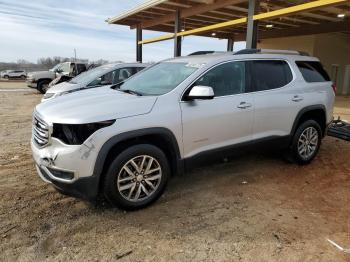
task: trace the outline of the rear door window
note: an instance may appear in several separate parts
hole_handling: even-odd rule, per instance
[[[253,77],[253,87],[255,91],[261,91],[279,88],[286,85],[292,81],[293,77],[290,67],[286,61],[278,60],[255,60],[251,62],[251,69]]]
[[[125,80],[129,78],[133,73],[133,68],[121,68],[119,71],[118,78],[118,82],[120,82]]]
[[[144,69],[146,68],[144,67],[136,67],[134,71],[135,71],[134,74],[143,70]]]
[[[320,62],[316,61],[296,61],[296,63],[302,75],[306,82],[325,82],[330,81],[330,78]]]

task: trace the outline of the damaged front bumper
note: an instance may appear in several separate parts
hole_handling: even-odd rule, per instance
[[[94,158],[93,147],[91,149],[87,144],[77,145],[66,145],[57,139],[51,139],[51,145],[43,148],[38,147],[32,139],[31,144],[32,151],[38,174],[42,180],[53,185],[61,193],[88,200],[95,200],[98,194],[98,185],[99,179],[93,175],[93,163],[96,161],[90,161]]]
[[[45,166],[36,165],[37,171],[39,175],[44,181],[52,184],[56,190],[63,194],[83,199],[90,201],[96,200],[98,193],[98,178],[95,176],[85,177],[76,179],[73,183],[67,183],[59,181],[53,178],[52,175]]]

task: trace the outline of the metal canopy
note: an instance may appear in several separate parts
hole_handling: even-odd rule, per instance
[[[128,25],[132,30],[138,26],[142,29],[157,31],[161,32],[174,33],[176,13],[180,12],[181,25],[182,31],[194,31],[199,28],[209,26],[214,26],[219,23],[246,18],[248,15],[248,0],[152,0],[144,3],[129,11],[114,17],[107,20],[110,24]],[[316,33],[337,32],[350,33],[350,24],[348,18],[350,15],[350,5],[349,1],[325,1],[289,0],[285,1],[279,0],[260,0],[259,14],[269,13],[269,12],[312,2],[327,2],[328,4],[303,11],[282,14],[259,21],[258,29],[259,39],[274,37],[280,37],[292,35],[300,35]],[[247,25],[245,21],[242,23],[238,23],[228,27],[218,28],[202,32],[194,32],[189,34],[220,38],[239,40],[245,40],[246,30]],[[339,14],[344,14],[346,17],[338,17]],[[145,39],[142,44],[149,43]],[[160,37],[157,41],[165,40]],[[174,38],[169,36],[164,39]]]

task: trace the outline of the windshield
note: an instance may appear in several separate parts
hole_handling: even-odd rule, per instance
[[[128,90],[137,93],[141,95],[161,95],[169,92],[179,85],[183,81],[199,68],[187,63],[164,62],[156,65],[136,75],[125,82],[120,88],[122,90]]]
[[[61,68],[59,67],[63,64],[58,64],[51,69],[50,70],[50,71],[54,71],[54,72],[59,68]]]
[[[88,84],[94,80],[100,77],[104,74],[114,69],[113,68],[113,67],[100,66],[100,67],[95,68],[82,73],[70,80],[69,82],[73,84]]]

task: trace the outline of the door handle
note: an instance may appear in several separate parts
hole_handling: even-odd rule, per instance
[[[252,104],[246,102],[242,102],[236,107],[242,109],[250,108],[252,105]]]
[[[293,95],[292,101],[297,102],[299,102],[303,100],[303,97],[299,96],[300,95],[295,95],[294,97]]]

